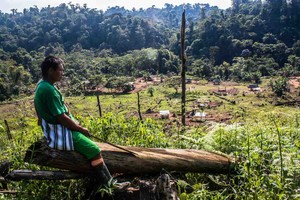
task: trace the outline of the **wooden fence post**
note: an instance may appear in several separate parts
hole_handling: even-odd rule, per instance
[[[7,132],[7,136],[9,140],[12,140],[12,136],[10,130],[7,120],[4,120],[5,126],[6,124]]]
[[[100,118],[102,118],[102,111],[100,101],[99,94],[97,94],[97,104],[99,111]]]
[[[141,121],[142,122],[143,122],[142,115],[141,116],[141,112],[140,108],[141,110],[140,105],[140,99],[139,92],[137,92],[138,102],[138,111],[139,117]]]

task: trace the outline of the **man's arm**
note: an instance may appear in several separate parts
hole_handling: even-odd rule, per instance
[[[80,132],[87,136],[90,136],[89,130],[77,124],[68,116],[64,113],[56,117],[59,123],[68,128],[71,130]]]

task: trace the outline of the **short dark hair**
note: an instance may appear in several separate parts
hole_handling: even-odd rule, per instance
[[[43,77],[47,77],[47,73],[50,68],[53,68],[55,70],[62,64],[64,64],[63,60],[60,58],[53,56],[47,56],[42,63],[40,67],[41,67],[42,73],[42,75]]]

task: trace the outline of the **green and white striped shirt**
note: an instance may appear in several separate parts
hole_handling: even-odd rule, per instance
[[[57,88],[52,84],[42,79],[37,85],[35,93],[34,100],[35,107],[39,120],[39,122],[42,127],[43,132],[47,140],[48,144],[51,148],[62,150],[74,150],[72,135],[72,131],[57,122],[57,116],[58,116],[64,113],[70,115],[68,109],[65,105],[64,100],[61,94]]]

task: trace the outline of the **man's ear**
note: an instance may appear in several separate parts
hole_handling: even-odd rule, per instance
[[[46,74],[51,75],[54,73],[54,70],[51,66],[48,70],[48,73]]]

